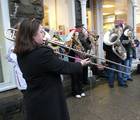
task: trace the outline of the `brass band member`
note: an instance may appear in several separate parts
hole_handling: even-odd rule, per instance
[[[123,30],[123,33],[120,38],[125,49],[126,49],[127,53],[127,57],[123,62],[124,65],[131,68],[132,64],[132,60],[134,55],[135,44],[133,38],[134,40],[132,33],[133,35],[132,31],[132,27],[128,25],[126,25]],[[133,81],[131,74],[127,75],[123,75],[123,78],[125,82],[129,81]],[[125,69],[126,74],[127,73],[131,73],[130,69],[126,68]]]
[[[84,25],[82,24],[78,24],[80,25],[76,25],[76,31],[79,33],[78,38],[80,41],[83,47],[85,52],[88,52],[88,50],[91,50],[91,43],[89,39],[88,38],[88,34],[87,33],[83,28]],[[83,84],[86,84],[84,85],[89,84],[88,77],[88,67],[86,66],[84,67],[83,68],[83,81],[82,79]]]
[[[44,32],[41,25],[40,21],[36,20],[37,19],[30,20],[26,19],[20,24],[16,37],[14,52],[16,53],[18,63],[24,78],[26,80],[27,86],[26,92],[23,95],[24,103],[26,111],[26,116],[27,116],[26,120],[70,120],[69,115],[66,104],[66,101],[64,95],[63,86],[61,82],[60,74],[67,74],[78,73],[78,74],[82,72],[82,66],[86,65],[90,62],[87,59],[83,60],[79,63],[73,63],[60,60],[54,53],[52,49],[50,47],[46,46],[42,46],[43,42]]]
[[[103,48],[106,54],[106,59],[116,62],[121,64],[122,63],[122,59],[114,53],[114,52],[111,45],[106,45],[105,42],[107,39],[104,35],[104,39]],[[115,74],[115,72],[111,70],[107,70],[108,78],[108,84],[110,88],[114,88]],[[122,73],[119,73],[118,71],[117,76],[118,82],[118,86],[122,87],[126,87],[125,88],[129,86],[124,82],[123,78]],[[108,67],[113,68],[120,70],[123,68],[119,65],[114,64],[109,62],[107,62],[108,66]],[[122,30],[121,29],[121,27],[117,25],[116,25],[114,29],[114,31]]]
[[[76,98],[80,98],[85,96],[84,89],[83,91],[82,85],[83,75],[83,71],[79,74],[75,73],[71,74],[71,79],[72,79],[71,83],[72,91],[72,95],[76,97]],[[75,32],[72,38],[71,47],[80,51],[81,51],[83,50],[81,45],[79,44],[78,39],[78,34],[79,33]],[[83,55],[79,53],[72,50],[70,50],[69,53],[69,55],[74,57],[78,59],[75,59],[69,58],[70,63],[71,62],[75,62],[75,63],[80,61],[80,59],[82,56]]]

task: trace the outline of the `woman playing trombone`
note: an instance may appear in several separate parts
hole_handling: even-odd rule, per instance
[[[61,82],[60,74],[65,74],[80,73],[82,70],[82,66],[89,64],[89,60],[87,59],[81,60],[81,62],[79,63],[73,63],[60,60],[54,53],[52,49],[50,47],[41,45],[44,43],[43,39],[44,35],[44,31],[41,26],[40,21],[34,19],[32,20],[24,20],[20,25],[18,31],[16,35],[16,39],[14,51],[17,55],[17,60],[20,68],[27,83],[27,89],[23,96],[26,113],[27,120],[70,120],[69,115],[66,104],[66,101],[64,95],[63,86]]]

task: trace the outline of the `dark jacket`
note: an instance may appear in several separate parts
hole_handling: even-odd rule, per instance
[[[91,50],[91,43],[88,36],[88,38],[85,38],[85,37],[84,33],[80,32],[79,33],[78,39],[79,39],[81,43],[84,48],[85,52],[87,52],[87,50]]]
[[[120,38],[120,39],[122,43],[122,44],[126,50],[127,54],[127,58],[133,57],[134,53],[134,50],[133,52],[134,48],[133,49],[130,41],[127,36],[126,37],[123,33]]]
[[[23,56],[17,56],[18,63],[20,68],[23,73],[24,78],[26,79],[27,85],[27,90],[25,94],[24,95],[25,106],[27,115],[27,120],[70,120],[66,104],[66,101],[64,95],[63,86],[61,81],[60,74],[64,74],[77,73],[82,72],[82,67],[80,63],[72,63],[64,61],[61,60],[57,58],[52,49],[48,47],[41,47],[33,50],[29,53]]]
[[[112,47],[113,46],[109,46],[104,43],[103,44],[103,49],[106,53],[106,59],[119,63],[120,63],[123,61],[113,52]],[[108,62],[107,61],[107,63],[108,63]]]

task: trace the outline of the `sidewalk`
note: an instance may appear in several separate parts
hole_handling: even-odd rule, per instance
[[[122,88],[117,86],[117,83],[114,88],[109,88],[107,84],[107,83],[102,84],[97,86],[93,89],[90,89],[86,92],[87,96],[82,98],[83,99],[78,99],[71,97],[70,96],[67,100],[69,108],[70,116],[71,116],[71,120],[140,120],[140,79],[140,75],[134,75],[133,77],[134,81],[132,82],[128,82],[129,87],[127,88]]]
[[[67,101],[70,114],[71,120],[140,120],[140,78],[139,80],[140,75],[137,75],[133,74],[133,77],[134,81],[132,82],[128,82],[129,87],[127,88],[122,88],[117,86],[117,83],[114,88],[109,88],[106,80],[98,79],[99,80],[96,85],[94,84],[89,84],[91,85],[85,87],[87,96],[80,99],[75,98],[71,96],[67,96]],[[21,108],[22,96],[20,92],[16,90],[11,90],[12,94],[7,92],[1,93],[0,108],[0,120],[23,120],[23,116],[21,110]],[[1,115],[6,115],[4,116]]]

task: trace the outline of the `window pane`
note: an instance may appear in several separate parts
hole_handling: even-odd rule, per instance
[[[3,82],[3,78],[2,69],[1,56],[1,50],[0,53],[0,83]]]
[[[128,14],[127,16],[128,11],[127,13],[128,9],[128,1],[126,0],[121,1],[123,0],[103,0],[103,4],[102,8],[103,6],[102,12],[103,10],[103,15],[104,27],[104,31],[108,31],[107,30],[112,28],[114,25],[115,24],[125,23],[129,22],[127,20]]]

